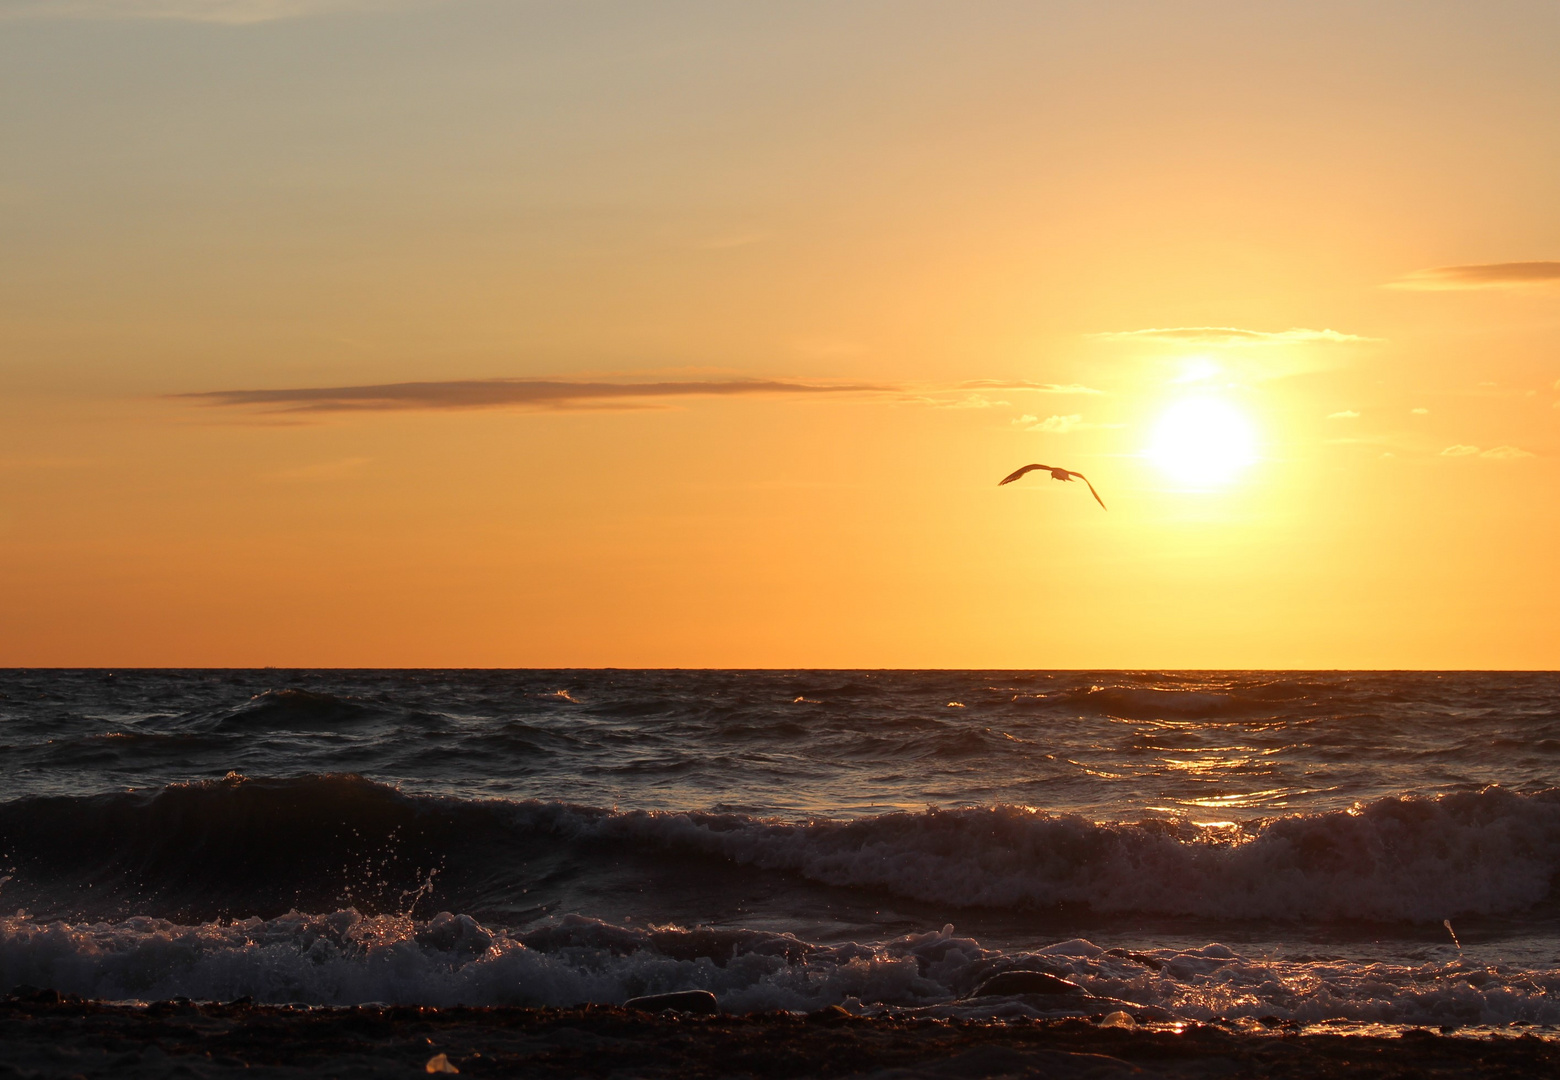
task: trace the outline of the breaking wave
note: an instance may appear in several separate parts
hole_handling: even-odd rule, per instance
[[[1387,797],[1349,810],[1282,816],[1237,826],[1206,828],[1184,821],[1101,822],[1010,806],[895,813],[852,820],[787,821],[737,813],[613,811],[564,803],[413,795],[355,776],[333,775],[271,780],[231,776],[224,780],[86,797],[31,797],[0,804],[0,861],[11,878],[0,890],[5,902],[70,917],[240,918],[348,906],[372,915],[425,910],[430,905],[475,912],[532,908],[588,877],[600,896],[632,865],[651,865],[663,876],[698,878],[709,890],[750,888],[752,870],[776,874],[796,884],[891,896],[957,909],[1052,910],[1280,921],[1349,920],[1436,923],[1449,917],[1514,914],[1549,901],[1560,860],[1560,789],[1524,795],[1497,788],[1425,798]]]
[[[860,1013],[914,1011],[925,1016],[1008,1017],[1126,1012],[1138,1019],[1276,1018],[1305,1024],[1341,1020],[1391,1024],[1481,1025],[1560,1022],[1560,971],[1518,971],[1446,957],[1399,964],[1249,957],[1225,946],[1129,953],[1076,938],[1033,951],[993,951],[947,927],[872,945],[807,943],[791,935],[752,930],[664,927],[642,930],[570,915],[524,933],[506,932],[445,911],[425,922],[394,916],[366,917],[349,908],[318,916],[289,912],[274,919],[183,925],[149,917],[86,925],[0,918],[0,980],[110,1000],[251,999],[265,1003],[570,1006],[586,1002],[618,1004],[638,994],[710,990],[724,1011],[809,1010],[835,1004]],[[1012,969],[1064,976],[1084,993],[983,995],[983,980]]]

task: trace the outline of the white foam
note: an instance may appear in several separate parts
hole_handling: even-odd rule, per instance
[[[1083,939],[1063,942],[1033,953],[1002,954],[948,928],[870,945],[819,946],[761,931],[637,930],[570,915],[527,935],[512,936],[445,912],[427,924],[394,917],[364,918],[349,909],[321,916],[292,913],[277,919],[187,926],[146,918],[88,925],[36,924],[17,917],[0,919],[0,983],[26,984],[108,1000],[208,999],[343,1005],[360,1003],[558,1005],[619,1003],[635,995],[693,989],[712,990],[725,1010],[813,1009],[832,1004],[867,1012],[910,1010],[945,1015],[1017,1016],[1064,1012],[1110,1013],[1126,1008],[1142,1019],[1277,1017],[1307,1024],[1340,1021],[1398,1024],[1496,1025],[1519,1021],[1560,1024],[1560,972],[1453,960],[1410,963],[1286,960],[1244,956],[1225,945],[1118,957]],[[1069,997],[969,998],[970,989],[993,972],[1009,968],[1050,970],[1109,1000],[1095,1004]]]

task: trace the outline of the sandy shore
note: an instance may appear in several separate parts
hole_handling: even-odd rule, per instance
[[[821,1077],[936,1078],[1173,1076],[1178,1077],[1552,1077],[1560,1074],[1560,1043],[1518,1033],[1476,1039],[1416,1031],[1393,1037],[1292,1033],[1246,1034],[1204,1024],[1180,1032],[1113,1029],[1082,1019],[985,1023],[922,1019],[862,1019],[841,1014],[653,1015],[606,1007],[568,1009],[371,1007],[336,1009],[174,1002],[135,1006],[58,999],[46,994],[0,1001],[0,1077],[405,1077],[427,1074],[429,1061],[440,1055],[462,1074],[473,1076],[579,1077]]]

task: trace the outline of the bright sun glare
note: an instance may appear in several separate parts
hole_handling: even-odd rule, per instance
[[[1225,401],[1215,398],[1192,398],[1175,403],[1160,417],[1147,450],[1147,457],[1168,476],[1189,484],[1212,485],[1228,482],[1256,459],[1256,440],[1252,425],[1240,411]]]

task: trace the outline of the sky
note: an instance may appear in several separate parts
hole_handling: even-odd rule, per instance
[[[0,666],[1303,668],[1556,669],[1560,654],[1560,5],[1543,2],[808,2],[382,0],[0,0]],[[1102,496],[1037,471],[1007,486],[996,481],[1028,462],[1083,472]]]

